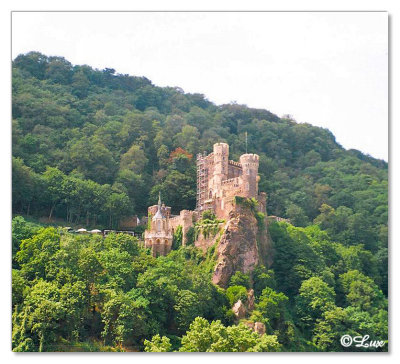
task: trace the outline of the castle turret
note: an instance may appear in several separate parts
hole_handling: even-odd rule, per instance
[[[149,228],[145,232],[145,246],[152,249],[153,256],[164,255],[168,254],[171,249],[172,243],[172,235],[171,230],[169,226],[169,215],[164,215],[163,211],[169,211],[167,207],[161,204],[161,197],[159,193],[158,205],[149,207],[149,216],[157,209],[155,214],[151,219]]]
[[[258,193],[258,183],[257,179],[259,163],[259,156],[256,154],[244,154],[240,156],[240,161],[242,168],[242,178],[243,188],[242,186],[243,192],[243,197],[251,198],[252,197],[256,197]]]
[[[223,180],[226,180],[228,175],[228,169],[229,149],[229,145],[225,143],[217,143],[213,145],[214,167],[213,175],[214,183],[214,190],[220,190],[221,185]]]

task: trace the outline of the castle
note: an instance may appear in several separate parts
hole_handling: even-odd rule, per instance
[[[266,193],[258,193],[258,186],[259,178],[258,174],[259,158],[258,154],[244,154],[240,156],[239,162],[229,160],[229,145],[225,143],[216,143],[213,147],[213,152],[207,155],[205,153],[197,155],[197,190],[196,207],[195,211],[183,210],[176,216],[171,216],[171,208],[161,204],[160,196],[157,205],[148,207],[149,219],[149,228],[145,233],[145,246],[151,248],[154,256],[167,254],[171,250],[173,233],[178,226],[182,226],[183,239],[181,244],[185,245],[186,239],[186,233],[193,224],[205,210],[211,210],[218,219],[228,219],[230,213],[234,207],[234,199],[236,195],[247,198],[255,198],[258,202],[258,207],[261,212],[265,212],[266,206]]]
[[[205,210],[212,210],[218,218],[226,219],[233,206],[233,201],[235,196],[239,196],[249,198],[256,198],[261,205],[260,209],[264,210],[265,206],[266,194],[258,194],[258,186],[259,178],[258,174],[259,158],[258,154],[242,154],[238,163],[229,159],[229,145],[225,143],[216,143],[213,147],[213,152],[208,155],[197,154],[197,199],[196,210],[202,212]]]

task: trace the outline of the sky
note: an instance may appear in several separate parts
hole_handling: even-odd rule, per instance
[[[340,144],[347,149],[357,149],[376,158],[388,160],[388,15],[384,12],[184,12],[115,12],[111,13],[91,12],[14,12],[12,16],[12,57],[34,50],[49,55],[63,56],[73,64],[86,64],[98,69],[113,68],[119,73],[148,77],[157,86],[177,86],[190,93],[202,93],[211,101],[217,104],[236,102],[250,107],[266,109],[280,116],[289,114],[298,122],[304,122],[330,129]]]

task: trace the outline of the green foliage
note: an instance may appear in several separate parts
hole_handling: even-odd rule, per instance
[[[255,267],[252,273],[254,293],[256,297],[259,297],[264,289],[264,288],[269,287],[273,289],[277,288],[276,287],[276,284],[274,275],[274,271],[270,269],[266,269],[266,267],[262,265],[260,265]]]
[[[174,232],[173,236],[172,249],[176,250],[177,249],[182,245],[183,233],[182,227],[183,226],[179,225]]]
[[[289,218],[291,223],[296,226],[303,227],[308,225],[309,221],[303,209],[295,204],[292,204],[287,207],[286,212],[286,216]]]
[[[157,88],[147,78],[117,74],[113,69],[95,70],[88,66],[74,66],[61,57],[49,57],[37,51],[17,56],[13,63],[13,212],[39,216],[46,214],[85,222],[87,215],[84,206],[79,206],[80,194],[69,194],[68,205],[63,197],[59,202],[51,198],[51,191],[41,178],[47,167],[57,168],[67,176],[111,186],[127,196],[131,209],[122,212],[123,216],[131,214],[145,214],[147,206],[155,202],[160,190],[166,203],[177,212],[182,209],[193,209],[195,201],[195,153],[204,150],[210,152],[214,142],[227,141],[231,146],[232,159],[236,159],[245,152],[243,133],[247,131],[254,152],[260,156],[260,190],[268,193],[268,214],[289,218],[297,226],[306,226],[319,216],[321,205],[326,204],[339,211],[335,224],[329,227],[335,235],[334,240],[345,244],[362,243],[369,249],[379,250],[387,244],[387,239],[378,233],[387,225],[388,210],[387,205],[387,163],[372,158],[354,150],[345,151],[328,130],[298,123],[289,118],[280,118],[266,110],[252,109],[243,105],[231,104],[217,106],[198,94],[185,94],[180,88]],[[109,225],[109,215],[96,213],[99,209],[94,208],[89,211],[90,219]],[[170,155],[179,148],[184,148],[184,152]],[[69,213],[70,204],[74,205],[71,217]]]
[[[35,51],[14,58],[12,70],[12,194],[13,215],[24,214],[27,218],[16,216],[12,221],[13,351],[78,350],[89,351],[143,349],[145,340],[148,350],[234,351],[321,350],[344,351],[338,340],[342,334],[374,335],[376,339],[387,340],[388,252],[388,164],[353,150],[344,150],[329,131],[261,110],[235,104],[215,105],[199,94],[188,94],[177,88],[155,86],[146,78],[117,74],[114,69],[95,70],[88,66],[75,66],[61,57],[48,57]],[[230,299],[250,287],[246,279],[237,274],[226,292],[211,284],[211,273],[215,266],[215,245],[204,254],[192,245],[200,233],[209,236],[218,234],[218,221],[206,211],[198,224],[187,232],[187,247],[178,246],[182,238],[177,230],[174,237],[174,250],[166,257],[154,258],[131,237],[112,235],[103,240],[100,236],[75,236],[28,222],[30,218],[47,217],[64,220],[70,225],[116,228],[123,217],[146,215],[147,207],[156,203],[159,191],[175,214],[182,209],[193,209],[196,201],[196,171],[194,153],[211,150],[214,142],[225,141],[231,145],[231,159],[237,160],[245,151],[244,132],[251,138],[252,152],[259,154],[259,190],[268,193],[267,214],[290,219],[291,224],[272,222],[268,227],[275,251],[272,268],[256,267],[250,281],[256,297],[256,307],[251,316],[266,324],[269,335],[259,336],[241,325],[234,327]],[[257,200],[237,197],[234,202],[252,210],[261,232],[265,230],[263,214],[257,211]],[[113,346],[103,346],[104,340]]]
[[[186,233],[186,245],[188,246],[193,245],[197,237],[196,238],[196,233],[195,228],[191,226]]]
[[[335,293],[333,288],[331,287],[321,279],[316,276],[302,282],[299,293],[297,306],[300,319],[305,326],[312,326],[318,318],[321,318],[324,312],[335,307]]]
[[[239,196],[235,196],[234,199],[234,203],[238,205],[243,206],[250,209],[251,211],[255,213],[257,210],[258,201],[254,198],[247,198]]]
[[[232,275],[230,279],[229,286],[243,286],[247,289],[251,288],[250,287],[250,278],[248,274],[243,273],[239,271],[238,271],[233,275]]]
[[[271,324],[275,320],[284,320],[284,312],[285,306],[288,301],[288,297],[283,294],[284,293],[279,293],[268,287],[266,287],[262,292],[261,296],[260,296],[256,305],[256,309],[261,312],[264,318],[266,318]]]
[[[205,220],[216,220],[216,215],[210,210],[205,210],[202,214],[202,219]]]
[[[229,300],[230,305],[233,306],[233,304],[237,302],[240,299],[244,304],[247,300],[247,291],[246,287],[238,285],[234,285],[227,288],[226,293],[226,295]]]
[[[373,312],[379,309],[387,309],[387,302],[382,292],[370,277],[368,277],[356,270],[352,270],[340,275],[339,282],[345,297],[346,303],[363,311],[369,312]]]
[[[147,340],[144,341],[145,349],[146,352],[167,352],[171,351],[171,346],[170,339],[164,336],[162,337],[158,334],[154,336],[153,337],[151,341]]]
[[[15,216],[12,221],[12,258],[13,268],[18,268],[18,264],[16,260],[16,252],[20,249],[20,245],[23,239],[27,239],[33,236],[38,230],[41,227],[32,223],[27,222],[22,216]]]
[[[260,336],[242,324],[235,326],[230,326],[226,327],[219,321],[213,321],[210,323],[202,317],[197,317],[190,326],[189,331],[182,338],[182,345],[179,351],[184,352],[239,352],[254,351],[258,352],[275,351],[280,351],[280,346],[275,336],[265,334]]]
[[[272,267],[274,271],[278,287],[288,296],[292,297],[296,295],[303,280],[307,279],[318,273],[323,269],[324,265],[322,257],[315,252],[311,245],[311,239],[307,234],[307,230],[300,228],[296,228],[285,223],[271,223],[269,226],[269,232],[275,244],[275,255]]]
[[[201,233],[205,239],[210,237],[214,238],[221,229],[220,224],[226,221],[222,219],[217,219],[215,214],[207,210],[202,213],[202,218],[195,222],[194,227],[194,232],[193,241],[197,240]]]
[[[189,327],[191,323],[197,316],[200,311],[201,313],[202,307],[201,298],[195,293],[189,290],[181,290],[178,294],[174,308],[176,312],[176,321],[180,332],[185,333]]]
[[[134,290],[126,293],[111,291],[108,299],[105,303],[103,308],[102,319],[104,324],[104,328],[102,335],[108,342],[119,345],[127,345],[138,344],[143,338],[148,336],[154,332],[153,320],[151,318],[151,312],[149,309],[149,302],[144,298],[138,295],[138,293]]]

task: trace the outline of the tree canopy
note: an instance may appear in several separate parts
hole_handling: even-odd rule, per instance
[[[12,222],[12,291],[13,321],[12,342],[14,351],[86,350],[205,351],[347,351],[339,342],[342,335],[370,335],[372,339],[388,341],[388,164],[357,151],[343,149],[329,130],[275,115],[268,111],[235,104],[215,105],[203,95],[186,93],[181,88],[159,87],[146,78],[120,74],[109,68],[98,70],[86,65],[73,65],[62,57],[49,57],[36,51],[17,56],[12,65],[12,206],[14,218]],[[69,234],[62,230],[33,223],[42,217],[67,223],[115,229],[125,217],[147,215],[147,207],[156,203],[159,192],[173,213],[194,208],[196,200],[196,152],[211,152],[214,143],[223,141],[230,145],[230,159],[237,160],[246,150],[245,132],[248,136],[248,152],[259,154],[259,190],[267,193],[267,214],[287,218],[286,222],[269,222],[267,229],[275,248],[272,267],[257,266],[252,273],[234,272],[227,290],[212,285],[213,251],[203,252],[192,246],[181,247],[182,231],[177,229],[174,238],[174,248],[168,256],[155,258],[132,237],[112,234],[107,237]],[[250,289],[254,289],[254,308],[247,318],[239,322],[230,308],[240,298],[245,304]],[[265,324],[266,334],[260,335],[249,328],[252,322]]]

